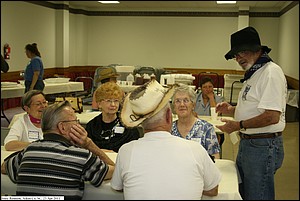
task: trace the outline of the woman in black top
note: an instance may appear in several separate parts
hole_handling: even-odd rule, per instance
[[[102,113],[91,120],[87,123],[86,128],[88,135],[94,142],[99,148],[113,151],[118,152],[119,148],[124,144],[131,141],[139,138],[140,134],[138,128],[125,128],[125,127],[120,120],[118,110],[123,99],[124,93],[120,87],[116,83],[112,82],[108,82],[99,86],[99,87],[95,92],[96,101],[98,105],[99,109]]]

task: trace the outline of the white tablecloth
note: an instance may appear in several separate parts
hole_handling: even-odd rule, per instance
[[[216,165],[221,172],[222,174],[222,178],[218,189],[219,191],[218,195],[213,197],[205,196],[202,197],[202,200],[242,200],[238,190],[238,174],[235,162],[230,160],[222,159],[215,159]]]
[[[83,82],[77,82],[57,83],[49,83],[45,82],[45,87],[43,91],[46,94],[51,94],[68,92],[83,91],[84,89],[84,87]],[[12,98],[18,97],[22,97],[24,95],[25,87],[20,84],[16,85],[18,86],[13,87],[9,87],[5,88],[1,87],[1,99]]]
[[[202,197],[203,200],[241,200],[241,197],[238,191],[238,176],[236,167],[234,162],[229,160],[221,159],[216,159],[216,165],[222,173],[222,177],[221,181],[219,185],[219,194],[213,197],[205,196]],[[110,182],[111,181],[107,180],[102,183],[100,187],[96,187],[92,186],[89,182],[86,182],[85,188],[84,195],[83,199],[88,200],[124,200],[123,193],[113,190],[110,186]],[[7,175],[1,174],[1,195],[15,195],[16,189],[16,185],[11,181]],[[1,165],[5,158],[13,152],[6,151],[2,145],[1,148]],[[114,161],[116,161],[117,153],[109,153],[108,151],[107,155]]]

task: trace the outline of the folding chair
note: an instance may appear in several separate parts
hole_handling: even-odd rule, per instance
[[[83,82],[84,86],[84,91],[75,92],[75,97],[80,97],[82,99],[82,103],[85,105],[88,105],[92,103],[91,98],[93,96],[94,88],[94,79],[90,77],[84,76],[78,76],[80,77],[76,77],[75,80],[77,82]]]

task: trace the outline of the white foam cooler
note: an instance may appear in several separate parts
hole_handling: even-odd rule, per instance
[[[169,84],[181,83],[189,85],[192,85],[193,81],[194,79],[195,81],[195,77],[190,74],[168,74],[164,75],[161,75],[160,82],[160,84],[164,85]]]
[[[117,80],[126,81],[127,76],[131,73],[132,75],[135,68],[135,66],[117,66],[115,67],[118,74],[120,74],[120,75],[117,79]]]

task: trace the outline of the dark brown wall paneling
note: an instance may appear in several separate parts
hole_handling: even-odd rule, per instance
[[[288,86],[290,89],[294,89],[299,90],[299,80],[296,79],[288,76],[287,75],[285,76],[287,80]]]

